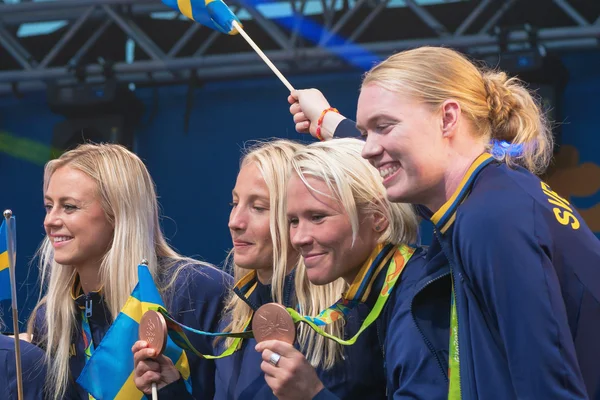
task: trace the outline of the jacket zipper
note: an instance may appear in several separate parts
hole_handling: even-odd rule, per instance
[[[420,292],[424,290],[428,286],[434,282],[447,276],[451,273],[447,272],[435,278],[430,280],[418,290],[412,298],[411,303],[411,315],[413,319],[415,326],[421,335],[426,344],[430,351],[435,357],[439,366],[443,376],[447,379],[447,373],[444,367],[443,363],[430,340],[426,337],[422,330],[419,326],[414,315],[413,310],[413,306],[414,300]]]
[[[92,316],[93,310],[93,306],[92,299],[90,294],[86,294],[88,295],[85,295],[85,314],[87,318],[93,317]]]
[[[381,332],[380,320],[379,317],[376,321],[376,329],[378,341],[379,346],[382,354],[383,362],[384,375],[386,383],[386,398],[389,398],[388,393],[389,393],[389,389],[387,379],[387,366],[384,341],[383,343]]]

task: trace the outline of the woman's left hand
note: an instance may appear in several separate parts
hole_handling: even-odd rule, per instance
[[[264,372],[266,381],[276,397],[281,400],[311,399],[319,393],[325,387],[318,377],[315,370],[308,362],[302,353],[297,350],[291,345],[282,341],[272,340],[257,343],[255,349],[262,354],[261,370]]]

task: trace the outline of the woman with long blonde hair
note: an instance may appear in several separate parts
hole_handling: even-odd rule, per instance
[[[223,331],[239,332],[247,328],[255,310],[267,303],[276,302],[295,309],[307,315],[314,315],[340,298],[346,287],[345,281],[341,280],[318,286],[304,280],[295,279],[299,261],[298,253],[289,243],[288,223],[285,211],[285,194],[288,179],[287,166],[294,153],[302,148],[300,144],[285,140],[265,141],[248,148],[242,160],[239,173],[233,191],[229,226],[234,247],[230,258],[237,287],[232,291],[221,325]],[[379,382],[372,380],[371,365],[349,357],[341,346],[301,326],[296,345],[316,370],[321,381],[335,394],[344,399],[377,399],[382,397],[384,391]],[[275,395],[268,385],[260,368],[261,355],[255,351],[256,340],[247,338],[232,356],[217,360],[215,400],[274,399]],[[163,381],[167,374],[178,380],[171,385],[180,387],[177,391],[178,399],[192,397],[185,395],[182,380],[177,378],[176,370],[171,372],[154,370],[136,380],[141,385],[150,385],[152,379]],[[326,330],[329,334],[343,335],[343,326],[340,321],[329,326]],[[232,340],[216,341],[217,353],[221,353],[234,344]],[[376,349],[362,346],[363,355]],[[351,318],[350,325],[359,319],[356,312]],[[146,367],[140,367],[140,373],[146,373]]]
[[[29,326],[34,342],[46,350],[48,365],[47,391],[53,399],[72,398],[88,398],[88,393],[75,382],[86,363],[91,349],[97,348],[138,281],[137,267],[143,258],[148,261],[148,267],[168,309],[179,321],[203,330],[216,330],[220,315],[231,280],[229,276],[210,265],[180,256],[167,243],[161,232],[157,199],[154,184],[144,164],[137,156],[120,145],[108,144],[85,144],[65,153],[59,158],[48,162],[45,168],[43,192],[46,215],[44,222],[46,236],[39,250],[43,297],[32,315]],[[188,354],[192,385],[195,393],[211,394],[214,390],[214,363]],[[194,345],[207,352],[211,351],[211,341],[200,338]],[[89,348],[83,343],[94,343]]]
[[[424,249],[408,246],[417,240],[417,217],[411,205],[389,203],[377,172],[361,155],[363,143],[356,139],[338,139],[327,142],[314,143],[296,152],[291,163],[287,194],[287,213],[291,243],[303,259],[296,276],[298,286],[311,282],[315,285],[325,285],[342,278],[348,286],[341,303],[344,317],[348,322],[342,339],[346,339],[345,359],[337,362],[368,366],[368,379],[377,383],[379,398],[405,398],[441,399],[447,394],[447,377],[441,361],[447,361],[447,350],[444,346],[448,333],[448,325],[436,327],[437,340],[429,341],[421,335],[421,326],[428,325],[428,316],[412,315],[412,303],[417,297],[418,288],[429,280],[435,280],[444,273],[434,264],[427,264]],[[274,340],[259,343],[256,349],[262,353],[263,362],[261,366],[267,378],[267,382],[279,399],[341,398],[324,384],[303,355],[287,343]],[[279,361],[276,366],[269,362],[275,353]],[[358,316],[359,321],[349,322]]]

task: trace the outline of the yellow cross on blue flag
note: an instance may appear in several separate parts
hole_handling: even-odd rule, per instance
[[[239,20],[236,16],[222,0],[161,0],[164,4],[180,12],[188,18],[208,27],[226,34],[233,35],[238,33],[233,24],[233,20],[241,24]]]
[[[10,273],[9,266],[8,239],[6,225],[4,219],[0,227],[0,301],[7,300],[11,299]],[[14,217],[12,216],[10,220],[14,221]]]
[[[144,397],[143,393],[137,389],[134,383],[134,364],[131,349],[133,345],[138,339],[139,322],[143,314],[150,309],[155,309],[159,306],[164,307],[163,301],[147,267],[143,265],[138,265],[138,283],[121,311],[85,366],[77,381],[90,395],[99,400],[117,399],[122,400],[138,400]],[[188,391],[191,393],[190,373],[187,355],[168,338],[166,349],[163,354],[171,359],[185,380]],[[110,378],[106,379],[109,373]]]

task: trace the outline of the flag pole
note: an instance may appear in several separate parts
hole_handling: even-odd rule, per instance
[[[13,215],[11,210],[5,210],[3,214],[6,222],[7,244],[9,268],[12,302],[13,332],[15,339],[15,356],[18,394],[18,399],[23,400],[23,390],[22,371],[20,346],[19,325],[18,317],[17,296],[15,272],[16,254],[16,241],[15,232],[13,224],[14,220]]]
[[[158,400],[158,395],[157,384],[156,382],[152,382],[151,391],[152,400]],[[145,266],[147,267],[149,263],[148,260],[144,258],[144,259],[141,260],[140,264]],[[139,278],[138,276],[138,280],[139,282]]]
[[[275,74],[280,80],[288,89],[291,92],[295,90],[294,88],[278,69],[258,46],[250,37],[244,30],[240,24],[235,20],[233,20],[232,25],[237,30],[256,52]]]

